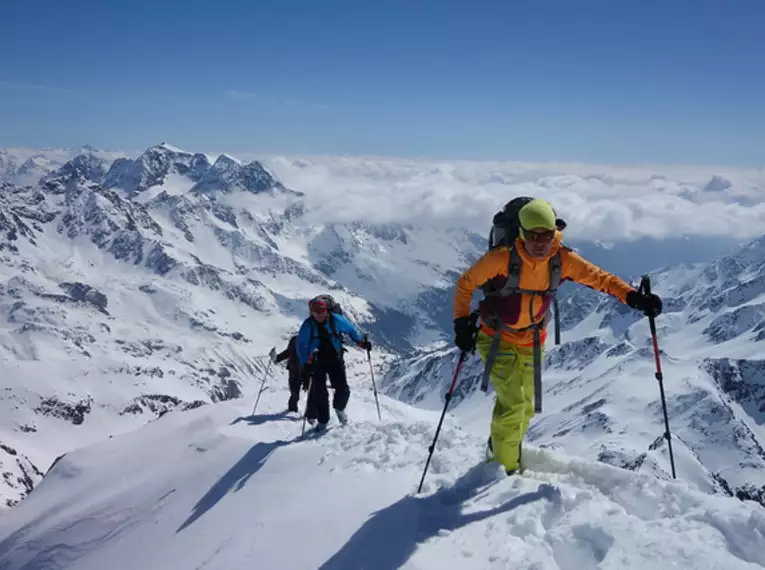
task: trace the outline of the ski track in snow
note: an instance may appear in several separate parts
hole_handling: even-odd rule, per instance
[[[483,439],[464,430],[448,414],[420,496],[415,492],[439,416],[381,396],[383,421],[378,423],[373,396],[363,375],[352,373],[351,424],[340,427],[333,418],[327,433],[301,435],[301,417],[282,411],[288,393],[280,386],[264,392],[254,417],[249,402],[228,402],[181,413],[171,412],[138,430],[66,455],[26,500],[0,518],[0,569],[92,570],[107,568],[219,570],[242,567],[308,569],[419,570],[432,568],[560,570],[646,568],[745,569],[765,567],[765,510],[755,504],[702,493],[681,482],[669,482],[602,464],[594,464],[531,447],[524,454],[527,470],[522,477],[506,477],[499,465],[483,462]]]

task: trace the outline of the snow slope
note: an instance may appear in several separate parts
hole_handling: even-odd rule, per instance
[[[446,421],[422,494],[414,493],[438,416],[383,397],[383,421],[379,424],[365,375],[353,374],[350,426],[333,427],[323,435],[300,438],[300,421],[280,412],[286,392],[281,388],[265,393],[254,416],[248,402],[228,402],[183,413],[171,412],[140,429],[65,455],[26,500],[0,518],[0,570],[201,569],[209,570],[254,567],[265,569],[491,569],[557,570],[675,568],[743,570],[765,567],[765,511],[755,504],[703,493],[682,482],[673,482],[532,448],[527,452],[528,470],[523,477],[507,477],[494,465],[480,462],[482,439],[463,430],[450,416]]]

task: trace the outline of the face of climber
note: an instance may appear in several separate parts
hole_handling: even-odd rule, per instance
[[[326,320],[328,315],[327,310],[326,304],[322,301],[315,301],[309,304],[309,308],[312,316],[317,322],[322,323]]]
[[[554,242],[555,230],[548,230],[544,228],[534,228],[529,230],[523,230],[523,239],[526,250],[531,257],[540,258],[546,258],[550,253]]]

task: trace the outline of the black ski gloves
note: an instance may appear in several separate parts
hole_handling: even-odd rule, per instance
[[[371,351],[372,347],[372,345],[370,341],[366,338],[363,339],[363,340],[358,343],[357,344],[358,347],[362,349],[367,351]]]
[[[455,343],[458,348],[463,351],[471,351],[475,348],[477,337],[477,330],[475,326],[474,319],[469,316],[464,317],[459,317],[454,320]]]
[[[656,317],[660,315],[662,311],[662,301],[656,294],[646,294],[633,290],[626,294],[626,304],[631,307],[642,312],[649,317]]]

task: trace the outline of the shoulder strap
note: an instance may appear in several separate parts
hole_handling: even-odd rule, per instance
[[[497,294],[501,296],[506,296],[515,293],[541,293],[544,291],[527,291],[519,288],[522,265],[523,263],[520,255],[514,247],[509,250],[508,275],[503,287]],[[560,249],[551,257],[548,263],[549,271],[549,283],[547,292],[555,294],[561,283],[562,277],[562,262]]]
[[[508,272],[507,278],[503,287],[499,292],[499,295],[504,296],[517,292],[520,281],[521,270],[523,262],[520,255],[517,251],[515,247],[510,247],[508,253],[509,253]]]
[[[560,346],[560,311],[558,301],[556,294],[557,290],[561,283],[562,265],[562,260],[561,249],[565,248],[566,250],[571,251],[569,248],[561,244],[560,248],[550,260],[549,264],[550,272],[550,282],[549,287],[553,297],[554,316],[555,328],[555,344]],[[549,317],[549,308],[548,315]]]
[[[313,340],[320,337],[319,336],[318,324],[313,317],[310,317],[311,335],[311,340]]]
[[[559,249],[554,256],[549,259],[549,291],[554,295],[560,285],[561,281],[562,265],[560,249]]]
[[[312,326],[312,339],[319,339],[326,338],[327,334],[328,334],[323,324],[317,321],[311,316]]]
[[[338,332],[337,327],[334,316],[330,311],[327,318],[329,323],[330,333],[335,336],[336,336],[342,340],[342,335]],[[314,320],[313,323],[314,330],[319,337],[326,332],[325,327],[321,324]],[[312,338],[317,338],[316,336]]]
[[[335,336],[338,340],[340,344],[340,351],[341,357],[346,350],[344,347],[344,339],[343,335],[338,332],[335,317],[335,315],[330,312],[328,316],[329,321],[330,325],[331,334]]]
[[[323,325],[319,323],[312,318],[312,339],[322,338],[323,334],[326,334],[326,330]],[[334,316],[331,312],[328,315],[331,334],[339,338],[342,344],[342,335],[338,332]]]
[[[337,327],[335,319],[335,316],[330,312],[328,316],[328,317],[330,324],[331,333],[342,340],[342,336],[338,334]]]

